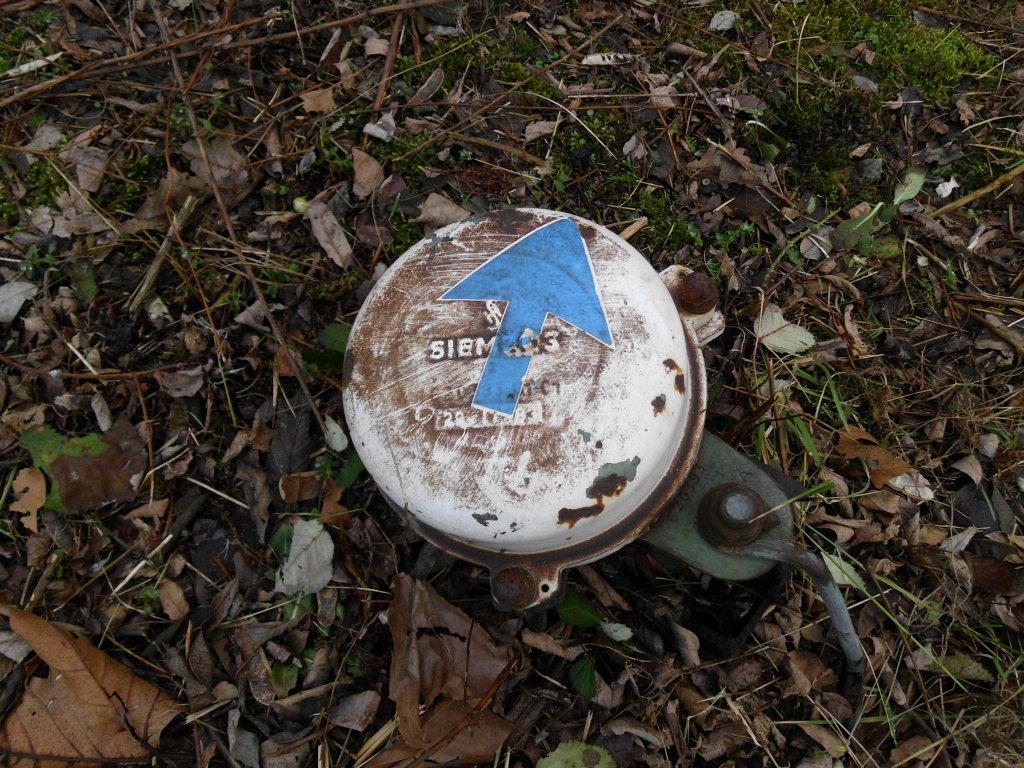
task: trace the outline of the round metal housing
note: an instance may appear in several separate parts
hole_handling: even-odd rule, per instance
[[[574,216],[538,209],[511,209],[469,219],[444,228],[406,251],[375,285],[359,313],[350,336],[343,381],[345,414],[355,448],[387,500],[407,513],[413,526],[436,546],[491,569],[494,600],[505,607],[524,608],[553,598],[560,590],[562,569],[606,556],[641,535],[680,488],[699,448],[705,405],[705,374],[697,341],[656,272],[639,252],[604,227]]]

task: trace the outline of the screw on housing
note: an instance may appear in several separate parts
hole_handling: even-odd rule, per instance
[[[713,546],[730,548],[744,546],[758,539],[774,519],[762,497],[754,490],[740,483],[726,483],[714,487],[703,496],[698,507],[697,524],[698,530],[704,539]]]
[[[716,307],[719,297],[719,291],[713,281],[705,274],[697,272],[690,272],[682,277],[672,292],[674,300],[680,310],[697,315],[709,312]]]

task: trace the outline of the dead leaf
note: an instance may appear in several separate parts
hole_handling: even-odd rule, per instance
[[[963,457],[954,463],[952,467],[962,472],[972,479],[975,484],[981,483],[984,478],[984,471],[977,456],[972,453]]]
[[[74,164],[78,186],[81,190],[92,193],[99,191],[109,160],[109,153],[97,147],[89,146],[77,146],[65,152],[61,152],[61,157]]]
[[[34,533],[39,533],[38,520],[38,511],[44,504],[47,496],[45,477],[42,471],[35,467],[20,469],[12,484],[12,491],[20,496],[17,500],[12,501],[9,508],[13,512],[18,512],[23,514],[21,521],[26,528]]]
[[[754,331],[759,341],[770,349],[781,354],[796,354],[804,351],[813,346],[816,342],[814,337],[808,330],[785,319],[780,309],[774,305],[768,305],[762,314],[754,323]]]
[[[537,120],[527,124],[524,133],[524,141],[527,143],[543,137],[552,135],[555,131],[558,125],[557,121]]]
[[[300,94],[304,111],[311,114],[324,114],[333,112],[337,109],[337,105],[334,99],[332,88],[324,88],[305,92]]]
[[[137,483],[146,465],[146,461],[143,443],[136,429],[122,416],[109,431],[99,438],[107,447],[102,453],[92,454],[84,452],[80,455],[61,455],[52,463],[52,477],[57,482],[61,499],[67,512],[75,514],[95,509],[107,503],[131,501],[135,496]]]
[[[909,464],[886,449],[877,445],[877,441],[870,435],[857,427],[850,426],[840,431],[836,450],[839,455],[847,459],[869,459],[869,474],[874,488],[881,488],[894,478],[911,470]],[[870,462],[875,462],[873,467]]]
[[[299,593],[313,594],[326,586],[333,576],[333,566],[334,544],[330,534],[325,531],[321,523],[315,520],[303,520],[294,525],[290,552],[287,559],[278,572],[275,589],[286,595],[293,595]]]
[[[785,664],[791,674],[791,681],[787,691],[801,695],[808,695],[813,691],[820,691],[826,686],[835,682],[835,672],[827,667],[817,655],[802,650],[795,650],[788,653],[785,659]]]
[[[417,91],[409,100],[406,106],[411,107],[421,104],[430,100],[444,83],[444,70],[437,67]]]
[[[154,500],[137,507],[129,512],[126,517],[130,520],[144,518],[148,518],[152,520],[154,525],[157,525],[163,517],[170,505],[169,499],[165,498],[164,499]]]
[[[890,478],[885,482],[889,487],[901,492],[915,502],[926,502],[934,499],[934,493],[928,480],[918,471],[911,468],[908,472]],[[871,482],[875,482],[873,475]]]
[[[439,193],[430,193],[421,206],[419,215],[410,221],[413,223],[421,223],[436,227],[445,226],[471,216],[471,212],[463,208]]]
[[[189,614],[190,608],[182,588],[175,582],[166,578],[158,587],[160,602],[165,614],[173,621],[181,620]]]
[[[328,721],[332,725],[362,732],[372,723],[380,704],[381,696],[375,691],[369,690],[361,693],[345,697],[338,702],[329,713]]]
[[[314,200],[310,202],[305,215],[310,224],[314,236],[329,258],[335,265],[344,270],[349,268],[353,262],[353,251],[346,235],[334,214],[326,204],[318,200]]]
[[[940,744],[925,736],[919,735],[904,740],[892,750],[889,760],[892,765],[906,764],[912,759],[920,760],[924,764],[931,764],[936,753],[940,748]]]
[[[38,292],[38,288],[31,283],[23,281],[12,281],[0,286],[0,323],[10,323],[16,318],[25,302],[31,299]]]
[[[156,371],[154,376],[162,389],[173,398],[190,397],[198,393],[204,383],[203,371],[201,365],[190,369],[183,369],[172,371]]]
[[[485,629],[443,599],[427,584],[400,573],[394,580],[393,595],[387,618],[395,647],[390,672],[389,696],[396,704],[400,732],[406,745],[414,749],[424,749],[433,739],[432,723],[447,722],[454,716],[457,724],[468,708],[481,700],[508,665],[510,658],[509,648],[494,642]],[[479,726],[493,736],[493,741],[503,741],[512,726],[506,723],[507,732],[499,725],[505,722],[485,710]],[[467,728],[441,749],[446,755],[457,756],[470,749],[475,738]],[[439,752],[430,756],[437,762],[443,762]],[[492,752],[478,761],[491,762]],[[428,708],[427,714],[421,718],[421,707]]]
[[[390,46],[388,40],[380,37],[366,39],[364,46],[366,56],[387,56]]]
[[[60,193],[56,199],[56,210],[46,206],[41,206],[31,210],[29,216],[33,227],[43,234],[66,238],[76,235],[90,234],[107,231],[112,227],[109,221],[103,218],[78,191],[72,189]]]
[[[360,197],[369,197],[381,186],[385,177],[384,169],[373,157],[357,148],[352,148],[354,171],[353,193]]]
[[[82,762],[147,761],[158,747],[161,732],[180,710],[175,699],[81,639],[73,637],[42,619],[13,607],[7,607],[11,628],[24,639],[49,667],[48,678],[31,677],[19,703],[0,727],[0,751],[27,757],[13,761],[12,765],[57,768]],[[47,759],[33,759],[37,754]]]
[[[546,633],[535,632],[527,628],[523,628],[521,636],[523,644],[549,654],[574,662],[585,651],[581,646],[565,646],[557,640]]]
[[[249,179],[246,158],[234,146],[230,138],[225,135],[219,135],[207,142],[207,155],[209,159],[209,166],[204,159],[198,141],[194,139],[182,144],[181,153],[190,160],[190,166],[193,174],[207,185],[214,182],[223,187],[240,187]]]
[[[319,495],[324,483],[316,475],[314,471],[305,472],[283,475],[279,480],[278,486],[280,494],[285,503],[292,504],[313,499]]]
[[[853,304],[849,304],[844,311],[842,330],[847,343],[848,349],[854,359],[859,359],[871,353],[870,350],[864,341],[855,322],[852,317],[853,308]]]

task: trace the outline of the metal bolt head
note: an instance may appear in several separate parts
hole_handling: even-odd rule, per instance
[[[678,285],[678,289],[674,296],[676,303],[680,310],[693,314],[704,314],[714,309],[718,301],[719,293],[716,285],[705,273],[691,272],[682,277]]]
[[[698,529],[703,538],[713,545],[719,547],[739,547],[750,543],[758,538],[774,520],[761,496],[754,490],[740,483],[726,483],[713,488],[704,495],[698,506]]]
[[[516,566],[512,566],[491,573],[491,588],[492,598],[499,608],[510,610],[516,610],[524,608],[536,602],[537,590],[537,584],[532,574],[524,568]]]

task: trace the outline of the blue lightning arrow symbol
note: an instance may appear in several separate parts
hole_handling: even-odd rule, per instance
[[[505,301],[506,307],[473,400],[474,405],[510,415],[514,412],[530,362],[528,343],[539,336],[548,314],[555,315],[609,347],[613,343],[603,306],[597,291],[590,261],[582,236],[576,224],[568,219],[558,219],[531,232],[504,249],[467,276],[443,295],[441,300]]]

